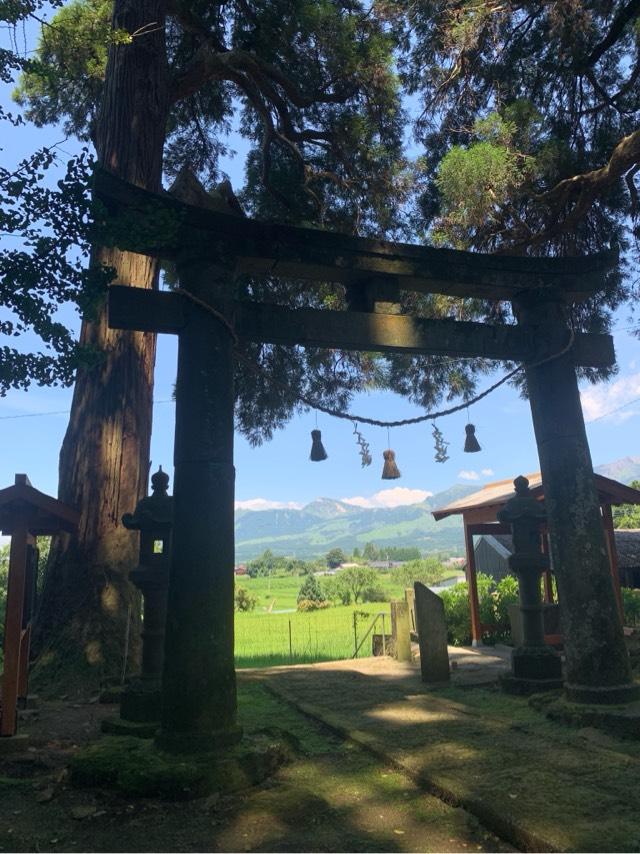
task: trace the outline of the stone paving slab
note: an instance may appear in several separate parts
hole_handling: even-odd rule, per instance
[[[400,663],[388,658],[376,658],[242,672],[240,678],[258,680],[288,702],[406,772],[428,791],[475,814],[488,828],[524,851],[640,851],[640,804],[637,782],[640,777],[640,755],[614,739],[605,747],[575,731],[550,722],[531,709],[525,700],[466,685],[444,689],[432,689],[422,684],[416,663]],[[498,652],[490,666],[506,668],[505,657]],[[483,655],[474,651],[460,654],[472,660]]]

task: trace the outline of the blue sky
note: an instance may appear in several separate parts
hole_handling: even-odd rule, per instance
[[[420,500],[457,482],[477,485],[538,469],[538,463],[528,403],[520,399],[516,391],[506,385],[470,409],[469,417],[476,426],[482,452],[475,454],[462,453],[467,417],[465,411],[437,422],[449,444],[450,459],[444,464],[435,463],[430,423],[391,430],[390,443],[395,450],[402,478],[395,482],[381,481],[382,452],[387,446],[387,431],[379,428],[360,428],[371,447],[374,463],[362,470],[351,424],[318,414],[318,423],[329,458],[321,463],[309,462],[310,431],[316,427],[315,413],[298,414],[271,442],[254,449],[238,434],[236,438],[236,497],[241,506],[256,508],[290,504],[301,505],[321,496],[344,498],[366,506],[388,506]],[[33,388],[25,392],[13,391],[0,401],[0,488],[12,482],[15,472],[26,472],[35,487],[55,495],[57,488],[57,460],[68,417],[65,413],[70,407],[71,389]],[[640,456],[640,342],[630,335],[629,309],[624,307],[616,318],[614,336],[620,371],[612,383],[583,388],[583,402],[594,464],[608,462],[623,456]],[[176,340],[169,336],[160,336],[156,371],[154,419],[151,456],[154,470],[159,463],[170,472],[172,468],[174,404],[170,401],[176,368]],[[0,141],[0,161],[4,165],[14,164],[38,146],[62,140],[64,135],[58,128],[37,129],[30,127],[4,131]],[[422,412],[398,396],[379,392],[355,398],[352,412],[381,419],[398,419],[418,415]],[[242,184],[243,164],[241,155],[224,163],[235,187]],[[9,105],[9,87],[0,87],[0,103],[15,111],[15,105]],[[73,140],[60,144],[61,158],[75,149]],[[499,365],[494,378],[484,380],[480,389],[502,374]],[[68,311],[64,316],[78,327],[78,320]]]

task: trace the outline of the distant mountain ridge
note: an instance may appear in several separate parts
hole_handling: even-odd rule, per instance
[[[325,553],[333,548],[341,548],[347,552],[371,542],[377,545],[417,546],[425,552],[461,551],[463,540],[460,521],[454,518],[435,523],[430,511],[475,491],[477,486],[456,485],[419,503],[392,508],[363,508],[329,498],[319,498],[300,509],[289,508],[255,511],[241,510],[236,513],[236,561],[242,562],[258,556],[267,548],[276,553],[308,559]]]
[[[274,553],[308,559],[325,554],[331,549],[338,547],[349,553],[356,547],[362,548],[368,541],[380,546],[416,546],[426,553],[447,552],[463,553],[463,530],[460,517],[454,516],[435,523],[430,511],[477,491],[482,485],[457,484],[419,503],[392,508],[363,508],[327,497],[318,498],[300,509],[238,510],[235,516],[236,562],[245,562],[256,557],[266,549],[271,549]],[[595,472],[625,483],[640,478],[640,456],[629,456],[596,467]]]
[[[595,472],[609,478],[628,484],[632,481],[640,479],[640,456],[628,456],[612,462],[594,467]]]

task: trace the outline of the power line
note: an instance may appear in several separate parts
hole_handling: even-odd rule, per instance
[[[25,413],[14,415],[0,416],[0,420],[9,420],[27,418],[63,415],[70,414],[70,410],[65,410],[61,411],[51,411],[45,412]],[[174,399],[168,399],[166,400],[161,400],[153,401],[154,406],[159,404],[174,403]]]
[[[610,416],[635,403],[640,402],[640,397],[631,400],[595,418],[587,423],[591,424]]]

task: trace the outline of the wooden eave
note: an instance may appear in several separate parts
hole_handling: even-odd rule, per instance
[[[26,517],[30,532],[35,535],[49,535],[60,531],[73,532],[79,523],[79,512],[60,501],[39,491],[26,483],[17,483],[0,491],[0,529],[4,535],[10,535],[17,521]]]
[[[436,522],[453,515],[462,515],[466,525],[496,521],[496,514],[514,494],[513,479],[507,479],[488,484],[482,489],[444,507],[431,511]],[[640,504],[640,491],[598,474],[594,474],[600,506],[625,503]],[[539,471],[526,475],[530,483],[530,494],[539,500],[545,499]]]
[[[375,289],[375,278],[395,282],[401,289],[487,299],[511,300],[524,291],[560,291],[567,302],[586,300],[603,287],[605,275],[617,262],[618,252],[614,249],[589,256],[566,258],[545,258],[482,254],[351,236],[340,233],[248,219],[187,204],[166,193],[152,193],[121,180],[103,169],[97,169],[94,178],[94,195],[107,209],[99,237],[127,250],[170,259],[198,258],[230,262],[237,273],[339,283],[355,287],[366,285]]]

